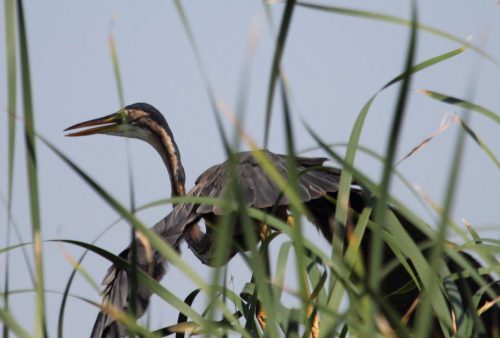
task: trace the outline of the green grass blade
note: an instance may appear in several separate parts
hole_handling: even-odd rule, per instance
[[[430,257],[431,273],[428,277],[427,283],[431,287],[427,287],[423,294],[421,305],[417,312],[416,325],[417,330],[416,337],[421,338],[427,337],[430,330],[431,302],[437,291],[438,282],[436,279],[436,274],[440,266],[440,262],[445,248],[444,248],[449,215],[451,214],[454,199],[458,180],[465,142],[465,131],[461,130],[458,135],[447,184],[447,189],[440,222],[437,231],[437,236],[434,242],[434,246],[431,252]]]
[[[392,85],[404,79],[406,72],[398,75],[388,82],[373,96],[369,100],[363,107],[356,120],[351,132],[351,134],[348,142],[346,154],[344,160],[349,165],[353,165],[363,126],[372,103],[378,94]],[[347,170],[343,170],[341,174],[339,195],[338,200],[341,207],[336,209],[335,220],[341,224],[345,224],[346,218],[346,212],[347,202],[349,198],[350,187],[352,180],[352,174]],[[462,53],[466,48],[459,48],[432,58],[431,58],[412,66],[408,71],[408,74],[414,74],[427,68],[449,59]]]
[[[78,269],[74,268],[69,277],[67,282],[63,293],[59,310],[58,321],[57,338],[63,338],[64,336],[63,332],[64,318],[67,299],[75,276],[76,276],[77,270]],[[121,216],[120,218],[113,222],[109,225],[99,234],[96,237],[90,244],[94,244],[106,233],[115,225],[122,220]],[[78,260],[78,264],[82,264],[84,259],[89,251],[85,250]]]
[[[293,134],[293,129],[287,95],[285,91],[285,83],[281,81],[281,92],[283,111],[283,116],[285,128],[286,146],[287,144],[288,183],[295,191],[298,195],[299,187],[299,175],[297,168],[295,145]],[[294,221],[292,228],[294,236],[292,240],[293,242],[296,255],[297,275],[299,283],[299,288],[302,298],[305,300],[309,299],[309,293],[306,274],[305,252],[304,248],[301,217],[302,215],[299,210],[292,206],[291,210]],[[310,302],[303,301],[302,308],[305,309],[309,308]],[[305,311],[305,320],[307,323],[307,311]]]
[[[491,119],[498,124],[500,124],[500,116],[494,112],[479,105],[469,102],[465,100],[454,97],[444,94],[433,91],[427,90],[419,90],[418,92],[436,100],[453,105],[455,105],[469,110],[478,112]]]
[[[137,243],[134,229],[131,225],[130,229],[131,245],[131,260],[133,269],[129,277],[131,282],[130,303],[129,311],[133,319],[133,314],[135,314],[137,310],[137,293],[138,285],[136,273],[135,274],[137,263]],[[113,32],[113,28],[114,20],[112,20],[108,41],[112,62],[120,108],[125,106],[124,94],[122,80],[117,50]],[[127,138],[126,143],[126,147],[128,174],[128,179],[130,198],[130,209],[132,213],[135,213],[135,193],[132,162],[132,154],[131,154],[129,141]],[[131,334],[131,338],[135,338],[135,336]]]
[[[467,50],[467,47],[461,47],[451,51],[437,56],[429,59],[417,64],[412,66],[408,71],[411,75],[443,61],[444,61],[458,55]],[[385,89],[398,82],[404,79],[406,73],[404,73],[397,76],[393,79],[383,86],[381,90]]]
[[[16,32],[15,28],[16,8],[15,0],[4,0],[4,7],[5,31],[5,40],[7,67],[6,73],[7,75],[7,101],[8,123],[8,176],[7,209],[6,232],[5,236],[7,246],[10,246],[11,228],[11,219],[12,205],[15,151],[16,115],[16,42]],[[9,306],[9,267],[10,263],[8,253],[5,258],[4,293],[3,301],[4,303],[4,310],[8,312]],[[9,338],[9,326],[4,324],[2,332],[3,338]]]
[[[479,136],[476,132],[473,131],[470,127],[464,120],[460,119],[459,124],[462,128],[479,146],[495,164],[499,169],[500,167],[500,161],[499,161],[491,150]]]
[[[12,331],[17,337],[22,338],[30,338],[30,335],[24,329],[14,318],[9,312],[5,310],[0,308],[0,319],[6,327]]]
[[[18,0],[18,14],[19,46],[21,62],[22,92],[24,111],[24,122],[25,144],[26,158],[28,177],[29,197],[30,205],[34,254],[36,278],[36,287],[37,291],[36,300],[36,310],[35,333],[35,337],[47,337],[44,288],[42,241],[39,199],[36,149],[35,136],[34,132],[35,128],[31,87],[31,79],[29,61],[28,42],[22,0]]]
[[[220,116],[220,111],[217,102],[216,96],[205,66],[198,46],[185,11],[180,0],[174,0],[175,7],[181,20],[191,46],[206,89],[210,102],[212,110],[223,145],[227,154],[231,154],[230,145],[226,136]]]
[[[338,197],[338,207],[336,208],[335,215],[336,229],[343,227],[347,224],[347,215],[349,198],[352,180],[352,173],[348,170],[344,169],[341,173]],[[367,115],[372,103],[378,94],[375,94],[364,106],[358,116],[353,127],[350,135],[344,160],[349,165],[354,165],[355,157],[357,151],[362,130]],[[339,237],[337,245],[333,246],[332,250],[336,251],[338,257],[343,251],[343,242]],[[332,257],[336,253],[332,251]]]
[[[371,243],[369,284],[372,290],[377,293],[379,289],[382,275],[380,273],[382,263],[383,247],[383,238],[382,234],[384,225],[387,219],[386,214],[388,207],[388,203],[392,169],[394,165],[398,142],[405,111],[411,78],[411,71],[415,57],[417,42],[417,20],[418,20],[416,3],[412,0],[412,11],[411,9],[412,22],[405,66],[404,74],[399,92],[396,106],[392,121],[385,158],[379,192],[379,197],[375,206],[375,226]],[[368,318],[375,318],[378,309],[372,305],[369,307]],[[375,321],[369,321],[367,326],[368,330],[366,333],[371,334],[374,330]]]
[[[138,270],[138,277],[141,284],[145,285],[153,291],[153,292],[173,306],[178,310],[199,323],[203,322],[202,317],[173,293],[164,288],[161,284],[145,273],[141,270]],[[92,244],[74,240],[57,239],[55,240],[46,240],[45,243],[64,243],[84,248],[88,252],[92,252],[109,261],[113,264],[116,264],[119,268],[130,272],[132,268],[130,263],[120,257]],[[20,248],[29,245],[33,245],[33,242],[29,242],[13,245],[0,249],[0,254]],[[64,296],[66,292],[57,292]],[[29,291],[37,291],[35,289]]]
[[[111,21],[111,27],[108,39],[108,43],[110,51],[113,68],[118,97],[119,101],[120,107],[124,107],[125,105],[124,93],[120,68],[118,56],[116,45],[113,33],[114,20]]]
[[[273,102],[277,79],[280,72],[281,62],[288,33],[292,17],[295,4],[295,0],[287,0],[284,10],[276,43],[273,58],[271,70],[267,95],[266,106],[265,124],[264,129],[264,143],[263,147],[267,149],[268,145]]]
[[[202,317],[195,311],[184,303],[182,299],[178,298],[175,294],[169,291],[158,282],[140,269],[137,271],[138,279],[142,285],[145,285],[160,297],[175,307],[175,308],[199,323],[203,322]],[[130,272],[132,268],[130,263],[124,259],[94,245],[79,241],[62,239],[60,240],[53,240],[53,242],[65,243],[75,245],[86,249],[108,260],[113,264],[126,271]]]
[[[306,8],[344,15],[385,22],[410,27],[413,23],[409,20],[394,16],[382,13],[372,12],[342,7],[329,6],[302,2],[298,1],[296,5]],[[432,34],[442,38],[462,45],[466,45],[493,63],[497,66],[500,66],[500,62],[481,48],[472,45],[466,40],[460,38],[447,32],[418,22],[417,26],[418,30]]]

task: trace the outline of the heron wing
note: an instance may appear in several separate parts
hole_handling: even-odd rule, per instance
[[[237,181],[244,194],[245,202],[249,206],[261,209],[290,204],[288,198],[282,194],[282,190],[260,165],[250,151],[236,154],[238,158],[233,169],[237,172]],[[298,185],[299,195],[302,202],[307,202],[324,196],[328,193],[338,192],[339,180],[339,171],[328,170],[323,165],[327,158],[315,158],[295,157],[296,169],[299,174]],[[211,167],[198,177],[195,187],[190,191],[188,195],[218,198],[224,198],[231,184],[230,180],[231,162],[228,160],[221,164]],[[268,151],[264,151],[269,161],[284,179],[288,180],[288,169],[289,165],[286,155],[275,154]],[[200,215],[211,213],[218,215],[225,214],[220,206],[203,204],[198,206],[194,211]]]

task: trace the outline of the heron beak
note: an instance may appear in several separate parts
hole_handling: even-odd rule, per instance
[[[86,129],[79,131],[70,133],[65,135],[66,136],[74,137],[77,136],[84,136],[96,134],[107,134],[117,130],[122,122],[122,120],[119,115],[115,113],[107,116],[83,122],[74,125],[69,127],[64,130],[65,131],[89,127],[94,127],[92,128]]]

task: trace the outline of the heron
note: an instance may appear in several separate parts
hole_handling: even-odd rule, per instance
[[[163,161],[169,174],[172,196],[185,196],[223,198],[228,189],[231,165],[237,174],[237,181],[243,193],[244,202],[249,206],[269,213],[286,222],[288,218],[290,203],[279,187],[263,170],[251,151],[236,153],[233,162],[229,160],[205,170],[195,182],[195,186],[187,193],[185,187],[185,174],[179,150],[165,117],[152,105],[145,103],[136,103],[127,106],[112,114],[73,125],[64,131],[73,131],[65,136],[83,136],[99,134],[141,139],[154,147]],[[203,263],[210,266],[227,263],[237,252],[248,249],[244,239],[244,229],[237,217],[233,225],[232,245],[224,262],[216,262],[214,258],[216,233],[212,227],[227,212],[217,205],[178,203],[168,215],[153,226],[152,230],[177,251],[184,239],[197,258]],[[339,190],[340,170],[326,167],[326,158],[295,157],[293,162],[289,162],[286,155],[276,154],[268,150],[262,150],[267,159],[283,177],[288,177],[289,163],[294,163],[299,174],[297,185],[300,199],[307,211],[309,218],[326,240],[331,243],[334,235],[335,202]],[[421,292],[404,265],[400,264],[382,278],[381,291],[388,303],[399,315],[411,321]],[[130,285],[126,272],[114,265],[109,268],[104,280],[104,298],[119,309],[126,311],[129,306]],[[148,261],[146,247],[137,242],[137,266],[159,281],[165,274],[166,258],[153,251],[152,261]],[[127,330],[112,318],[100,311],[93,329],[91,338],[118,337],[126,336]],[[369,203],[374,203],[374,199],[359,186],[352,186],[349,197],[349,215],[347,224],[356,224],[357,217]],[[395,209],[391,208],[400,223],[416,243],[425,243],[430,238]],[[463,277],[457,284],[461,297],[468,299],[482,287],[471,278]],[[139,318],[148,306],[151,293],[146,287],[138,285],[136,314]],[[496,322],[500,317],[499,306],[493,306],[481,317],[483,327],[498,329]],[[360,246],[363,263],[368,266],[372,233],[368,228],[362,239]],[[396,256],[384,242],[383,255],[384,264],[395,260]],[[446,263],[451,272],[461,273],[462,268],[451,259]],[[479,263],[467,253],[459,252],[474,268],[480,268]],[[254,229],[258,240],[264,224],[254,220]],[[119,256],[131,261],[131,249],[129,245]],[[491,276],[484,276],[486,283],[494,284],[495,293],[500,295],[500,286],[493,283]],[[481,299],[479,307],[492,299],[485,294]],[[204,232],[198,224],[202,219],[207,225]],[[402,295],[396,291],[408,286],[407,291]]]

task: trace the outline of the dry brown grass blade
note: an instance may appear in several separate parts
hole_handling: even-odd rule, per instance
[[[409,151],[402,159],[397,162],[396,166],[397,166],[404,161],[419,151],[424,147],[432,140],[437,136],[445,131],[455,122],[456,116],[455,114],[446,114],[440,124],[437,130],[432,133],[428,136],[416,146]]]

